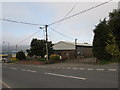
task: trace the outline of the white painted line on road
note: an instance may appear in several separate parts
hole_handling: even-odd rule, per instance
[[[27,71],[25,69],[21,69],[23,71]]]
[[[85,68],[78,68],[81,70],[85,70]]]
[[[32,70],[29,72],[35,72],[37,71],[32,71]]]
[[[87,70],[94,70],[92,68],[88,68]]]
[[[9,69],[14,69],[14,70],[18,68],[9,67],[11,68]]]
[[[64,77],[77,79],[86,80],[86,78],[79,77],[71,76],[64,75],[51,73],[45,73],[45,74],[57,76]]]
[[[110,71],[116,71],[116,69],[107,69]]]
[[[74,69],[79,69],[77,68],[71,68]]]
[[[28,71],[32,71],[30,70],[25,70]]]
[[[3,84],[8,88],[12,88],[6,84],[2,81],[0,80],[1,83]]]
[[[72,69],[69,67],[67,67],[67,69]]]
[[[27,70],[25,71],[32,72],[37,72],[32,70]]]
[[[95,70],[101,71],[105,70],[103,69],[97,69]]]

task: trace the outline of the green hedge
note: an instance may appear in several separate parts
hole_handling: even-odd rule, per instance
[[[50,58],[50,60],[60,60],[60,56],[58,55],[51,55]]]

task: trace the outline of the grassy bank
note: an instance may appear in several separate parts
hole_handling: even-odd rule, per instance
[[[99,65],[109,64],[116,63],[120,63],[120,58],[113,58],[115,59],[111,59],[101,60],[99,61]]]

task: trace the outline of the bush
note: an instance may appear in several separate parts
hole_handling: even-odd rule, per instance
[[[60,60],[60,56],[58,55],[51,55],[50,58],[52,60]]]
[[[46,61],[46,59],[44,58],[41,58],[36,60],[40,61]]]
[[[23,51],[20,51],[16,53],[16,58],[20,60],[21,60],[25,59],[24,60],[26,59],[25,54]]]

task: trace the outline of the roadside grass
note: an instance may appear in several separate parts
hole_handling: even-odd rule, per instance
[[[120,63],[120,58],[115,58],[117,59],[114,59],[102,60],[99,61],[99,65],[109,64],[116,63]]]

